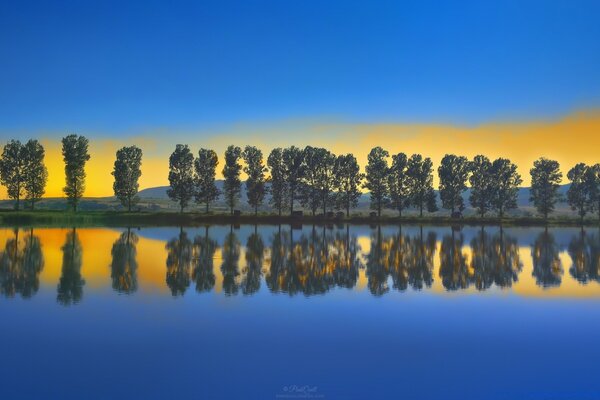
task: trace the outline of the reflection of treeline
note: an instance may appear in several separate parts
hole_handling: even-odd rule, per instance
[[[20,239],[20,233],[19,229],[14,229],[14,237],[7,239],[4,249],[0,255],[0,293],[7,297],[13,297],[17,294],[24,298],[29,298],[36,294],[39,288],[39,276],[44,266],[44,259],[40,239],[34,235],[33,228],[26,233],[24,239]]]
[[[439,179],[438,194],[433,190],[433,160],[418,154],[409,155],[402,153],[392,154],[380,147],[375,147],[369,152],[363,174],[354,154],[337,155],[324,148],[308,146],[302,149],[294,146],[273,149],[265,159],[261,150],[254,146],[239,147],[231,145],[224,152],[222,172],[224,180],[222,191],[217,188],[215,181],[219,160],[215,150],[201,148],[195,156],[187,145],[178,144],[169,158],[169,198],[177,202],[182,212],[193,201],[204,206],[207,213],[212,203],[222,196],[232,214],[240,201],[242,188],[241,173],[246,173],[245,189],[248,205],[257,213],[267,200],[272,209],[280,215],[287,209],[291,215],[298,205],[312,213],[342,211],[349,215],[351,209],[357,206],[363,189],[369,191],[371,207],[379,216],[384,208],[396,210],[400,216],[409,207],[417,209],[422,217],[424,211],[434,212],[438,210],[438,203],[456,217],[465,209],[464,192],[470,187],[469,203],[482,217],[491,211],[502,218],[507,211],[517,207],[518,188],[523,181],[516,165],[506,158],[491,160],[481,154],[471,159],[447,153],[440,161],[437,171]],[[44,164],[44,148],[34,139],[24,145],[13,139],[5,145],[0,161],[0,181],[7,189],[8,198],[14,199],[17,210],[24,195],[31,208],[44,195],[48,172]],[[567,176],[571,184],[565,198],[582,219],[589,213],[597,211],[600,219],[600,164],[589,166],[580,162],[568,171]],[[137,204],[142,161],[142,150],[134,145],[117,150],[112,174],[114,194],[129,211]],[[556,203],[562,199],[558,190],[563,176],[557,161],[539,158],[530,170],[531,180],[530,201],[544,218],[554,211]],[[83,136],[69,135],[62,139],[62,151],[65,164],[65,196],[74,210],[85,191],[85,164],[90,158],[87,139]]]

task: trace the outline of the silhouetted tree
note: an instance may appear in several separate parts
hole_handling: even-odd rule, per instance
[[[299,186],[301,186],[304,173],[304,152],[300,149],[294,146],[286,148],[282,150],[282,161],[284,168],[284,177],[286,184],[287,199],[290,205],[290,214],[293,214],[294,202],[297,199]]]
[[[24,157],[25,161],[24,174],[24,186],[26,199],[30,202],[30,207],[33,211],[35,207],[35,203],[41,199],[45,193],[45,189],[47,181],[48,173],[47,169],[44,163],[45,151],[42,145],[36,140],[29,140],[24,147]]]
[[[130,212],[132,207],[140,200],[137,195],[139,187],[138,181],[141,175],[142,150],[135,146],[130,146],[119,149],[116,153],[116,159],[114,163],[114,168],[112,174],[114,177],[113,190],[115,195],[126,209]]]
[[[214,255],[218,247],[217,242],[209,237],[208,226],[206,226],[205,236],[196,236],[194,243],[194,259],[195,265],[192,273],[192,277],[196,283],[196,291],[200,293],[212,290],[215,284],[214,263]]]
[[[430,158],[423,159],[420,154],[413,154],[408,161],[407,172],[409,183],[411,204],[418,208],[421,218],[423,215],[423,209],[426,207],[429,212],[437,212],[436,197],[433,187],[433,165]]]
[[[283,153],[281,148],[275,148],[270,152],[267,162],[270,172],[270,177],[269,177],[271,198],[270,199],[270,205],[276,209],[281,216],[287,194],[286,168],[283,162]]]
[[[20,200],[23,194],[24,188],[26,169],[26,158],[24,146],[17,140],[10,140],[4,147],[0,160],[0,183],[7,188],[7,194],[9,198],[15,200],[15,207],[18,211],[20,207]]]
[[[137,276],[137,268],[138,266],[136,258],[137,252],[136,247],[138,240],[138,236],[128,228],[127,231],[122,233],[114,243],[111,250],[112,261],[111,262],[111,269],[112,289],[120,293],[129,294],[136,292],[138,287]]]
[[[360,168],[356,159],[353,154],[348,154],[337,156],[334,168],[336,198],[336,205],[338,209],[344,209],[348,217],[350,214],[350,209],[357,206],[361,193],[360,189],[361,183],[364,178],[364,174],[360,173]]]
[[[389,157],[389,153],[380,147],[375,147],[370,152],[368,156],[368,163],[366,167],[366,181],[363,187],[370,191],[371,205],[371,209],[377,210],[377,215],[380,216],[382,207],[384,207],[388,199],[389,190],[388,183],[389,168],[388,166],[387,157]]]
[[[230,213],[233,214],[233,210],[239,200],[241,189],[240,173],[242,169],[240,162],[241,154],[241,149],[236,146],[230,145],[225,152],[225,162],[222,173],[224,178],[223,191],[227,206],[230,208]]]
[[[599,221],[600,219],[600,164],[596,164],[589,167],[586,174],[586,184],[588,188],[590,198],[593,205],[593,210],[597,210]]]
[[[440,267],[439,272],[444,288],[449,291],[453,291],[468,288],[472,281],[472,276],[467,265],[467,259],[462,249],[464,238],[462,233],[458,233],[452,230],[452,234],[443,237],[440,249]]]
[[[390,196],[390,201],[391,207],[399,212],[399,216],[402,217],[402,211],[410,206],[410,185],[408,173],[408,160],[406,154],[402,153],[397,154],[392,156],[392,164],[389,171],[388,184]]]
[[[67,197],[68,204],[73,207],[74,212],[77,210],[77,206],[85,191],[85,177],[86,179],[85,166],[86,162],[91,158],[88,152],[88,140],[83,136],[78,136],[73,134],[67,136],[62,139],[62,153],[65,166],[66,186],[62,189]]]
[[[262,205],[266,194],[265,177],[265,172],[268,170],[264,164],[262,151],[253,146],[246,146],[242,154],[245,162],[244,172],[248,175],[246,182],[246,186],[248,202],[251,207],[254,208],[255,214],[256,216],[257,214],[258,207]]]
[[[559,198],[558,190],[562,178],[562,174],[559,169],[559,162],[544,158],[534,161],[534,167],[530,170],[532,183],[531,184],[530,199],[534,204],[539,213],[543,215],[546,220],[549,213],[554,211],[555,205]]]
[[[207,149],[201,148],[198,153],[198,157],[194,161],[195,172],[194,176],[195,190],[195,201],[200,204],[204,203],[206,207],[206,213],[209,212],[210,203],[218,199],[219,195],[221,194],[215,183],[216,168],[218,164],[218,157],[215,151]]]
[[[223,290],[226,296],[236,295],[239,290],[239,285],[238,278],[240,274],[238,265],[240,254],[240,243],[233,231],[231,231],[225,238],[223,248],[223,261],[221,266],[221,270],[223,277]]]
[[[492,192],[491,207],[497,212],[499,217],[503,218],[505,211],[517,208],[517,196],[522,180],[520,175],[517,171],[517,166],[507,159],[499,158],[492,163],[491,172],[491,182]]]
[[[591,281],[600,282],[600,238],[594,234],[589,235],[582,229],[580,233],[573,236],[569,244],[568,249],[569,254],[572,260],[572,264],[569,271],[572,277],[582,284],[586,284]]]
[[[562,263],[559,256],[559,249],[553,235],[546,229],[539,234],[535,241],[532,249],[533,269],[532,276],[536,279],[536,283],[544,288],[555,286],[560,286],[563,270]]]
[[[492,164],[488,158],[482,155],[476,155],[470,165],[470,173],[469,182],[471,187],[469,199],[471,206],[477,210],[481,217],[484,217],[486,212],[489,211],[492,206],[494,183],[492,179]]]
[[[194,157],[187,145],[177,144],[174,152],[170,155],[169,162],[169,179],[170,187],[167,191],[167,194],[171,200],[179,203],[181,213],[194,195]]]
[[[33,235],[33,228],[23,241],[23,246],[19,241],[19,230],[15,229],[15,236],[7,240],[3,251],[0,256],[0,294],[10,297],[20,294],[22,298],[30,298],[39,290],[39,277],[44,265],[44,260],[40,241],[38,237]]]
[[[595,200],[593,191],[593,187],[590,183],[588,172],[590,168],[583,163],[578,163],[568,172],[567,177],[571,182],[571,183],[567,192],[567,200],[572,210],[576,211],[580,217],[582,222],[588,211],[593,211],[595,206]]]
[[[371,233],[371,248],[366,260],[366,274],[368,281],[368,286],[370,293],[376,296],[380,296],[389,291],[388,282],[387,284],[389,273],[389,254],[390,245],[383,239],[381,232],[381,228],[379,225],[376,230]]]
[[[332,191],[335,185],[335,179],[334,170],[336,157],[326,149],[307,146],[304,150],[304,155],[302,189],[302,204],[310,208],[314,216],[320,205],[323,209],[323,213],[326,213],[328,205],[332,196]]]
[[[468,177],[470,168],[470,164],[466,157],[447,154],[442,158],[438,171],[440,181],[439,188],[440,198],[442,203],[442,207],[451,210],[452,214],[457,210],[462,212],[464,209],[464,201],[462,195],[467,188],[466,184]]]
[[[189,239],[186,232],[181,228],[178,237],[172,239],[165,245],[168,252],[166,263],[167,270],[166,275],[166,282],[171,291],[173,297],[183,296],[190,284],[190,276],[193,251],[193,247],[192,243]]]
[[[57,302],[66,306],[78,303],[83,298],[83,287],[86,281],[81,277],[82,257],[82,246],[74,227],[66,236],[65,242],[62,248],[63,255],[62,272],[57,289]]]
[[[257,292],[260,288],[260,284],[262,272],[262,267],[264,255],[264,244],[261,235],[255,231],[248,238],[246,246],[246,265],[242,271],[242,276],[241,287],[243,295],[250,295]]]

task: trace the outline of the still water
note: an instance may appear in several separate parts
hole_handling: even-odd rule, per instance
[[[353,226],[262,226],[178,228],[42,228],[0,229],[0,387],[1,398],[212,398],[287,399],[291,398],[364,399],[391,398],[600,399],[600,230],[593,228],[530,228],[391,226]]]

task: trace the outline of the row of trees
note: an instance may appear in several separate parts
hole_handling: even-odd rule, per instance
[[[169,197],[184,210],[192,200],[210,210],[210,205],[222,195],[232,214],[240,200],[242,189],[241,172],[247,175],[245,186],[248,204],[257,212],[267,201],[281,215],[285,208],[292,214],[297,203],[315,214],[319,211],[345,210],[347,216],[357,204],[363,189],[369,190],[371,207],[379,217],[384,208],[395,209],[401,217],[404,210],[411,207],[417,208],[422,217],[424,211],[433,212],[438,211],[437,196],[433,184],[433,162],[419,154],[407,155],[403,153],[392,154],[380,147],[373,148],[368,155],[368,161],[363,174],[355,156],[351,154],[336,155],[324,148],[307,146],[303,149],[294,146],[272,149],[265,162],[262,151],[254,146],[239,147],[230,145],[225,152],[222,173],[224,179],[222,191],[216,186],[216,175],[219,159],[214,150],[200,148],[196,158],[187,145],[178,144],[169,159]],[[504,158],[493,160],[478,154],[472,160],[448,153],[442,159],[437,171],[439,178],[439,194],[441,206],[457,217],[465,208],[465,191],[470,188],[469,203],[483,217],[490,211],[502,218],[507,211],[517,207],[518,190],[522,180],[515,164]],[[20,208],[20,200],[25,197],[31,209],[44,196],[48,173],[44,163],[44,149],[38,141],[30,140],[25,144],[13,139],[4,147],[0,161],[0,181],[7,189],[8,197],[15,200],[16,208]],[[566,174],[570,182],[566,200],[582,219],[589,213],[597,211],[600,219],[600,164],[589,166],[580,162]],[[70,206],[75,210],[85,191],[85,164],[90,159],[87,137],[69,135],[62,139],[62,152],[65,165],[65,194]],[[129,211],[138,202],[139,179],[141,175],[142,150],[134,145],[117,150],[112,174],[114,194]],[[544,219],[555,210],[556,203],[563,200],[559,192],[562,176],[558,161],[540,158],[530,171],[531,181],[530,200]]]

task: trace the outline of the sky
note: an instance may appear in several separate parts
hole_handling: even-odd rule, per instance
[[[49,171],[48,196],[60,196],[64,178],[60,156],[60,138],[73,132],[90,138],[91,159],[88,168],[88,197],[112,194],[111,168],[116,148],[137,143],[144,151],[141,188],[167,184],[168,156],[177,143],[187,143],[194,149],[211,146],[221,154],[227,144],[259,144],[265,153],[276,145],[327,145],[335,153],[354,151],[361,162],[371,146],[380,145],[392,152],[420,152],[437,163],[446,150],[470,156],[480,153],[515,159],[526,182],[530,165],[538,156],[553,156],[566,168],[580,159],[599,163],[588,142],[600,136],[600,1],[368,1],[259,1],[251,2],[65,1],[24,1],[0,3],[0,140],[38,138],[46,145]]]

